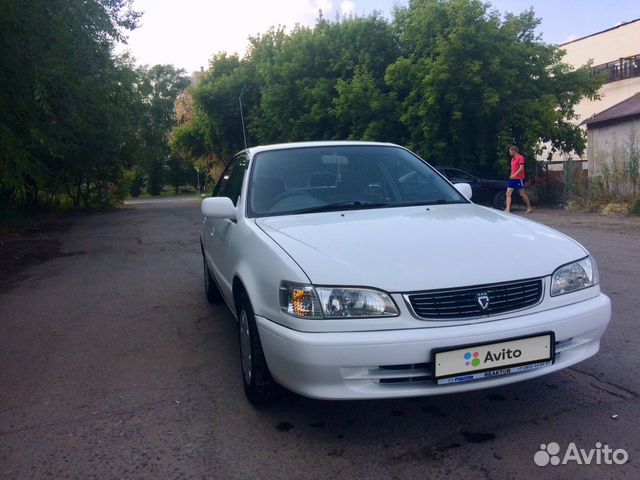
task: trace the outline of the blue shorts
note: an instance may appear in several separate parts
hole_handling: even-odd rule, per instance
[[[523,179],[510,179],[508,182],[508,188],[515,189],[524,189],[525,187],[525,180]]]

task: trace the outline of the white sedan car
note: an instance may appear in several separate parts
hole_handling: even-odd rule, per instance
[[[610,299],[600,291],[596,263],[583,246],[565,235],[530,220],[472,204],[468,184],[453,185],[419,157],[404,148],[390,144],[359,142],[310,142],[249,148],[234,156],[211,197],[201,203],[204,220],[201,236],[206,294],[209,302],[224,300],[238,321],[241,368],[245,391],[250,401],[257,404],[270,401],[278,384],[305,396],[323,399],[354,399],[402,397],[446,394],[503,385],[551,373],[591,357],[599,350],[600,340],[611,318]]]

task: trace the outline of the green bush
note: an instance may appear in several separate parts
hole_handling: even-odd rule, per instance
[[[144,185],[144,178],[142,172],[138,169],[133,169],[124,172],[124,178],[127,189],[130,195],[135,198],[140,196],[142,192]]]
[[[629,213],[635,215],[640,215],[640,196],[639,196],[637,197],[636,197],[635,201],[630,203],[629,208]]]

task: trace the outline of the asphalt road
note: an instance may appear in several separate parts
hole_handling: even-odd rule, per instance
[[[532,217],[556,227],[580,240],[598,259],[603,290],[613,298],[614,318],[597,356],[575,367],[546,377],[501,388],[447,396],[385,401],[328,402],[312,400],[285,392],[278,403],[258,410],[246,402],[242,391],[235,323],[225,307],[210,307],[203,294],[198,236],[200,217],[195,199],[161,200],[133,203],[120,210],[63,220],[65,228],[49,229],[23,240],[59,246],[11,278],[6,278],[0,294],[0,479],[57,478],[199,478],[363,478],[372,479],[411,478],[499,479],[518,478],[640,478],[640,369],[639,322],[640,220],[537,210]],[[565,465],[538,467],[533,459],[541,444],[557,441],[563,452],[570,441],[586,451],[603,444],[628,451],[629,461],[623,465]]]

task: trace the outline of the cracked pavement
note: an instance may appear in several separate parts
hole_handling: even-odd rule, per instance
[[[613,318],[597,357],[561,372],[505,387],[448,396],[376,401],[326,402],[307,399],[285,391],[277,404],[259,410],[246,403],[242,390],[235,324],[226,307],[208,305],[203,294],[198,234],[201,219],[196,198],[133,201],[122,209],[74,218],[71,225],[38,236],[50,247],[54,241],[59,249],[31,264],[0,286],[0,479],[52,478],[201,478],[364,478],[371,479],[420,478],[553,479],[639,478],[640,364],[638,333],[640,250],[640,220],[537,209],[531,217],[571,235],[586,246],[598,260],[603,291],[613,298]],[[597,442],[628,451],[630,461],[624,465],[585,465],[535,466],[532,456],[549,441],[591,450]]]

